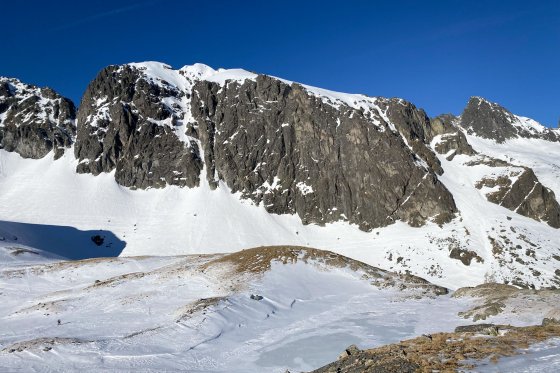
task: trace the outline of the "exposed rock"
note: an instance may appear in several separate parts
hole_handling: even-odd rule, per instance
[[[403,136],[413,152],[427,163],[430,168],[440,176],[443,172],[441,165],[435,154],[427,146],[436,134],[429,119],[424,110],[416,108],[413,104],[401,99],[389,99],[379,98],[376,102],[383,111],[391,123],[395,125],[400,134]]]
[[[18,342],[14,343],[3,348],[1,352],[13,353],[17,352],[30,351],[34,351],[41,350],[47,352],[51,350],[53,346],[60,345],[66,345],[70,344],[77,345],[92,342],[90,341],[74,338],[51,337],[53,338],[38,338],[30,340]]]
[[[450,258],[460,260],[464,265],[469,266],[471,263],[474,258],[478,263],[482,263],[483,259],[475,252],[463,249],[457,248],[453,248],[450,252],[449,256]]]
[[[26,158],[42,158],[53,150],[55,160],[63,155],[65,148],[71,147],[75,133],[75,119],[76,115],[74,104],[68,99],[61,96],[49,88],[41,88],[23,83],[16,79],[0,77],[0,148],[10,152],[15,152]]]
[[[501,175],[494,177],[486,177],[480,180],[475,186],[480,189],[483,187],[492,188],[496,190],[486,195],[489,201],[505,207],[521,215],[529,217],[536,220],[543,221],[555,228],[560,228],[560,206],[557,201],[554,192],[540,183],[532,169],[525,167],[517,167],[517,171],[510,175]]]
[[[548,326],[552,325],[556,326],[560,326],[560,319],[552,318],[544,318],[541,325],[544,326]]]
[[[540,317],[557,318],[560,313],[559,303],[560,295],[560,290],[544,289],[537,290],[520,288],[510,285],[494,283],[487,283],[474,287],[459,288],[453,295],[453,297],[460,298],[467,297],[472,298],[469,302],[468,310],[459,313],[459,316],[475,321],[484,320],[491,316],[497,315],[503,312],[510,314],[519,314],[523,313],[528,314],[543,315]]]
[[[185,128],[187,124],[183,123],[184,113],[178,104],[186,93],[164,81],[154,81],[145,76],[140,69],[129,65],[107,67],[90,83],[82,99],[78,114],[78,130],[75,148],[75,154],[80,162],[77,168],[77,172],[97,174],[111,171],[116,169],[115,178],[119,184],[134,188],[163,187],[167,185],[175,185],[193,187],[198,186],[200,173],[202,166],[199,147],[195,139],[187,137],[185,142],[181,141],[175,131],[175,127]]]
[[[439,333],[433,334],[431,339],[421,337],[402,341],[396,343],[362,351],[355,355],[350,356],[327,365],[314,371],[314,373],[338,373],[345,372],[360,373],[365,372],[369,373],[434,372],[451,372],[476,370],[480,363],[483,366],[488,364],[488,360],[496,362],[499,358],[519,354],[521,349],[526,349],[530,345],[560,336],[560,328],[552,325],[547,327],[539,326],[519,327],[505,326],[509,331],[503,335],[491,334],[487,337],[481,338],[476,331],[472,334],[458,333]],[[489,326],[492,333],[497,331],[494,326]]]
[[[393,351],[381,353],[370,353],[366,351],[357,351],[349,356],[346,349],[340,356],[346,355],[342,358],[321,368],[314,370],[313,373],[366,373],[408,373],[417,372],[421,365],[408,360],[402,351]]]
[[[274,213],[297,213],[304,223],[326,223],[343,218],[365,230],[387,225],[400,218],[414,226],[423,225],[426,220],[439,216],[444,222],[449,220],[456,210],[453,198],[431,170],[422,166],[422,162],[410,150],[399,133],[395,133],[377,111],[362,111],[341,103],[334,106],[311,94],[299,84],[289,85],[277,79],[261,75],[254,80],[246,80],[242,83],[232,81],[224,85],[200,81],[193,87],[192,112],[198,123],[200,139],[203,145],[208,181],[215,186],[222,179],[233,192],[241,192],[244,197],[263,204],[268,211]]]
[[[103,237],[99,235],[95,235],[91,237],[92,242],[98,246],[101,246],[104,242],[104,237]]]
[[[348,357],[349,356],[354,356],[358,354],[361,350],[354,344],[353,344],[348,347],[339,355],[338,360],[340,360]]]
[[[262,204],[271,213],[297,213],[304,223],[322,224],[343,219],[356,224],[365,230],[387,225],[400,219],[414,226],[421,226],[430,218],[444,223],[453,217],[456,209],[452,196],[440,182],[434,172],[442,172],[437,158],[423,143],[428,137],[424,132],[429,130],[429,119],[412,105],[389,100],[378,102],[396,123],[387,123],[375,107],[366,111],[345,105],[332,105],[315,96],[298,84],[289,85],[277,79],[262,75],[245,81],[229,81],[223,86],[191,74],[187,68],[175,71],[162,64],[163,68],[175,73],[181,81],[172,84],[145,72],[140,65],[111,66],[103,70],[86,90],[78,114],[79,127],[74,151],[80,162],[76,171],[96,174],[116,170],[115,177],[119,184],[135,188],[162,187],[169,184],[190,187],[199,186],[199,176],[204,164],[208,183],[215,188],[221,180],[234,192],[241,192],[242,196]],[[406,137],[413,146],[422,155],[418,156],[405,143]],[[390,129],[398,126],[397,133]]]
[[[262,296],[257,294],[258,295],[252,294],[250,295],[250,299],[258,301],[262,300],[263,298]]]
[[[440,154],[448,154],[446,159],[450,161],[457,155],[473,155],[477,154],[468,142],[463,132],[458,130],[455,132],[442,135],[441,139],[435,144],[434,149]]]
[[[461,116],[460,126],[466,129],[469,134],[474,134],[480,137],[488,139],[492,139],[501,144],[506,140],[518,137],[533,138],[540,138],[552,141],[560,141],[560,132],[549,129],[528,118],[516,116],[498,104],[490,102],[480,97],[471,97]]]
[[[493,324],[472,324],[474,325],[459,326],[455,328],[455,333],[472,333],[489,335],[494,336],[498,335],[499,327]]]

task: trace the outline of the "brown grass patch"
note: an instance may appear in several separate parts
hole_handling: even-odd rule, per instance
[[[380,269],[350,258],[329,251],[299,246],[262,246],[228,254],[208,262],[200,267],[204,270],[225,265],[232,265],[236,274],[261,274],[271,269],[272,262],[291,264],[300,261],[307,263],[313,262],[336,268],[347,268],[355,272],[362,272],[362,278],[369,280],[375,287],[397,287],[401,289],[412,288],[421,289],[428,293],[438,295],[447,294],[447,289],[435,285],[422,278],[409,274],[398,274]]]
[[[350,356],[319,369],[314,372],[358,371],[365,372],[383,371],[388,372],[399,372],[404,360],[411,369],[403,371],[430,372],[453,372],[459,369],[475,369],[474,361],[480,361],[486,359],[495,362],[502,357],[516,355],[520,350],[528,347],[532,344],[544,341],[550,338],[560,336],[560,325],[517,327],[508,326],[506,335],[492,337],[479,335],[472,333],[438,333],[427,337],[425,336],[373,349],[361,351],[354,356]]]

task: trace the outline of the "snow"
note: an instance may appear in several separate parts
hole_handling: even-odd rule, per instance
[[[512,124],[516,127],[523,129],[526,129],[533,133],[542,133],[546,132],[547,128],[533,119],[521,116],[514,115],[516,119]]]
[[[533,170],[541,183],[545,186],[553,190],[556,196],[560,196],[560,143],[537,139],[517,138],[508,140],[501,144],[499,144],[491,140],[485,139],[470,135],[467,135],[467,140],[474,150],[495,158],[504,160],[515,165],[521,165],[529,167]]]
[[[305,184],[307,183],[302,182],[298,182],[296,185],[301,194],[305,196],[305,195],[313,193],[313,189],[312,186]]]
[[[456,299],[449,296],[421,297],[416,289],[374,288],[359,272],[311,261],[288,264],[272,263],[271,269],[262,276],[242,277],[243,288],[234,291],[227,267],[213,268],[201,272],[198,268],[212,258],[195,255],[190,257],[149,257],[104,259],[81,262],[52,263],[42,266],[17,266],[0,270],[1,297],[0,308],[0,350],[14,343],[41,338],[70,338],[80,342],[55,344],[50,351],[43,351],[44,343],[29,347],[25,352],[0,353],[0,365],[9,370],[72,370],[78,366],[82,369],[125,370],[135,369],[165,371],[255,372],[263,371],[276,372],[310,370],[332,361],[351,343],[366,348],[392,343],[426,333],[451,330],[467,322],[456,314],[468,306],[469,299]],[[193,302],[218,296],[222,299],[202,312],[185,313]],[[264,297],[259,301],[250,299],[252,293]],[[492,322],[507,321],[504,317],[496,317]]]
[[[518,373],[526,373],[555,372],[560,371],[560,338],[555,338],[535,344],[526,349],[522,350],[519,354],[514,356],[501,358],[497,363],[486,362],[476,365],[476,371],[483,373],[501,372]]]
[[[262,245],[285,244],[301,245],[333,250],[373,265],[396,270],[408,270],[450,288],[477,284],[483,281],[484,267],[467,267],[448,257],[447,247],[435,248],[431,241],[441,240],[460,231],[457,222],[441,228],[431,223],[422,229],[412,228],[401,222],[368,233],[344,222],[328,224],[324,227],[302,224],[299,216],[270,214],[262,207],[231,193],[223,183],[213,192],[206,183],[195,189],[170,187],[160,190],[130,190],[115,183],[113,173],[96,175],[75,174],[76,161],[71,150],[55,162],[49,156],[39,160],[26,160],[13,153],[0,151],[0,187],[4,192],[0,196],[0,220],[42,225],[73,227],[82,231],[103,230],[114,235],[116,242],[123,241],[127,244],[120,255],[171,255],[195,253],[229,252]],[[20,233],[20,243],[40,244],[32,231]],[[440,273],[428,273],[431,267],[442,266]],[[276,177],[270,188],[280,187]],[[406,259],[398,264],[394,260],[402,255]],[[394,259],[389,259],[391,252]]]
[[[496,176],[504,172],[511,173],[511,170],[483,165],[470,166],[466,164],[474,159],[465,155],[457,155],[450,162],[443,155],[437,155],[444,170],[444,174],[438,178],[450,191],[453,195],[465,228],[468,233],[462,241],[462,245],[471,251],[477,252],[492,269],[487,274],[487,279],[500,282],[510,281],[516,276],[526,281],[542,281],[526,269],[534,264],[534,258],[526,257],[522,249],[514,255],[521,255],[523,262],[513,260],[505,266],[499,265],[494,256],[492,243],[490,238],[503,242],[509,242],[509,247],[529,248],[527,240],[538,248],[539,271],[552,275],[557,267],[556,262],[552,259],[552,255],[558,255],[558,248],[557,244],[558,230],[543,223],[517,214],[501,206],[488,202],[485,195],[490,191],[483,189],[479,190],[475,186],[478,181],[490,175]],[[438,142],[437,137],[432,144]]]
[[[376,266],[396,271],[407,271],[449,288],[477,285],[490,278],[507,276],[507,268],[501,270],[493,258],[488,236],[496,237],[494,230],[515,228],[519,233],[505,233],[511,241],[526,248],[527,244],[516,237],[523,232],[528,239],[540,246],[534,267],[543,273],[542,281],[554,276],[554,262],[550,255],[558,255],[556,244],[557,231],[547,225],[519,215],[487,201],[483,194],[472,185],[488,172],[483,168],[463,166],[458,162],[465,156],[457,156],[452,163],[440,157],[445,172],[441,180],[453,193],[460,212],[460,217],[441,227],[433,222],[418,229],[401,222],[369,232],[360,231],[357,226],[341,221],[324,225],[303,225],[299,216],[269,214],[262,205],[257,206],[233,193],[222,182],[215,191],[205,183],[193,189],[170,186],[163,189],[131,190],[115,183],[113,173],[96,175],[75,173],[76,162],[71,148],[62,158],[56,161],[49,157],[38,160],[23,159],[15,153],[0,152],[0,230],[4,221],[25,223],[17,234],[22,244],[43,249],[37,226],[61,227],[73,233],[66,241],[66,246],[77,247],[86,239],[90,251],[95,250],[88,237],[101,230],[110,235],[115,246],[110,249],[123,256],[146,255],[173,255],[224,252],[265,245],[300,245],[327,249]],[[477,253],[484,259],[484,264],[473,261],[469,267],[449,257],[449,247],[454,239],[459,246]],[[56,229],[52,234],[47,248],[64,257],[68,253],[56,247]],[[277,176],[270,185],[265,181],[262,192],[282,186]],[[515,218],[508,222],[507,216]]]
[[[131,63],[129,65],[143,71],[144,75],[154,82],[158,82],[165,81],[175,87],[185,92],[190,92],[195,82],[201,80],[213,82],[223,86],[228,82],[236,82],[241,83],[246,80],[255,80],[258,74],[240,68],[226,69],[221,68],[216,70],[204,64],[198,63],[191,65],[187,65],[178,70],[174,70],[171,66],[159,62],[147,61],[149,62]],[[383,128],[379,120],[379,115],[390,126],[391,130],[396,132],[396,129],[379,107],[377,102],[382,98],[372,97],[361,94],[342,93],[298,83],[309,93],[319,98],[328,104],[338,108],[342,105],[346,105],[352,109],[363,111],[364,115],[372,117],[373,121],[379,128]],[[190,115],[190,110],[188,104],[188,100],[184,100],[183,107],[186,114]],[[272,78],[277,79],[289,85],[295,83],[292,81],[272,76]]]

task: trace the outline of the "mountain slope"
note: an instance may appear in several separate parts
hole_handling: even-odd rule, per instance
[[[452,331],[456,326],[469,322],[457,313],[469,309],[473,302],[467,296],[452,298],[441,288],[409,275],[397,275],[329,252],[299,247],[262,247],[226,255],[222,254],[169,257],[141,257],[92,259],[81,261],[51,261],[41,264],[13,264],[0,270],[0,280],[3,284],[0,306],[0,317],[3,327],[0,333],[0,365],[9,369],[39,369],[68,370],[79,364],[81,368],[113,370],[138,368],[177,371],[226,371],[230,372],[304,370],[314,369],[332,360],[348,345],[354,343],[364,347],[377,346],[436,331]],[[546,309],[536,312],[503,313],[489,318],[491,322],[530,324],[540,321]]]
[[[96,250],[86,232],[104,231],[122,255],[169,255],[234,251],[252,246],[280,244],[306,245],[332,250],[379,267],[416,274],[449,288],[476,285],[489,279],[533,287],[558,286],[560,279],[557,269],[558,205],[555,197],[560,191],[560,151],[557,142],[546,141],[551,130],[531,131],[539,127],[526,121],[517,123],[533,135],[524,137],[525,130],[509,134],[510,122],[494,127],[501,137],[483,139],[467,124],[486,126],[485,119],[497,124],[500,118],[514,115],[494,106],[476,105],[472,99],[461,117],[443,116],[430,120],[423,111],[407,101],[333,92],[239,69],[217,70],[198,64],[175,70],[161,63],[151,62],[107,67],[89,84],[78,111],[75,146],[58,159],[25,160],[16,154],[0,150],[0,220],[27,223],[16,235],[20,243],[38,247],[34,225],[70,226],[80,230],[76,243],[55,253],[77,258],[82,247]]]

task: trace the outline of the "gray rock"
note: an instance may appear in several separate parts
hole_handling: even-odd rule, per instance
[[[435,144],[434,149],[439,154],[450,154],[446,159],[451,160],[457,155],[473,155],[477,154],[468,142],[462,130],[458,126],[459,120],[460,119],[450,114],[444,114],[432,119],[431,124],[434,135],[441,135],[441,139]]]
[[[489,335],[494,336],[498,335],[498,326],[491,324],[472,324],[474,325],[461,326],[455,327],[455,333],[472,333]]]
[[[501,176],[497,178],[486,178],[479,181],[476,185],[477,188],[484,186],[492,188],[498,186],[498,191],[488,194],[487,199],[492,202],[505,207],[521,215],[526,216],[539,221],[543,221],[555,228],[560,228],[560,206],[556,199],[554,192],[540,183],[532,169],[524,167],[519,175],[513,183],[507,176]]]
[[[26,158],[42,158],[53,150],[55,160],[63,155],[65,149],[72,145],[76,129],[75,124],[76,114],[74,104],[68,99],[61,96],[49,88],[41,88],[23,83],[16,79],[0,77],[0,148],[10,152],[15,152]]]
[[[304,223],[324,223],[345,219],[365,230],[387,225],[400,219],[414,226],[422,225],[431,217],[443,222],[451,219],[456,210],[452,195],[439,181],[432,168],[424,169],[420,160],[408,147],[400,134],[392,132],[388,123],[377,113],[366,113],[343,104],[336,107],[311,94],[299,84],[289,85],[273,78],[261,75],[254,81],[230,82],[224,87],[205,81],[198,82],[193,88],[192,113],[198,124],[200,140],[203,145],[208,182],[214,186],[223,180],[233,192],[241,192],[244,197],[263,204],[267,211],[274,213],[297,213]],[[426,136],[421,132],[427,123],[420,123],[411,133],[417,133],[419,144]],[[373,121],[381,122],[381,127],[374,126]],[[401,134],[407,123],[401,122]],[[408,120],[413,124],[417,118]]]
[[[226,82],[225,86],[191,77],[192,89],[185,91],[164,81],[155,81],[138,67],[127,65],[106,67],[89,85],[83,97],[78,113],[78,129],[74,153],[79,161],[77,172],[97,174],[116,170],[115,177],[119,184],[133,188],[163,187],[169,185],[198,187],[203,164],[206,168],[205,178],[213,189],[222,181],[234,192],[263,205],[270,213],[297,213],[304,223],[322,224],[344,219],[366,230],[390,224],[396,220],[402,220],[419,227],[431,218],[441,223],[451,220],[456,210],[452,196],[436,177],[442,171],[436,156],[426,145],[432,135],[431,123],[424,112],[401,100],[378,99],[378,104],[397,128],[398,133],[393,131],[377,110],[366,112],[344,105],[332,105],[309,93],[302,85],[288,84],[263,74],[252,80]],[[169,102],[190,102],[190,107],[170,106]],[[185,131],[186,143],[179,140],[177,128]],[[184,123],[184,118],[192,112],[193,122]]]
[[[539,138],[551,141],[560,141],[560,135],[550,129],[546,129],[541,132],[526,126],[519,125],[517,118],[505,108],[495,103],[492,103],[480,97],[471,97],[461,116],[460,126],[466,129],[469,134],[475,134],[480,137],[488,139],[492,139],[501,144],[506,140],[518,137],[533,138]]]
[[[349,356],[357,355],[361,350],[354,344],[353,344],[348,347],[339,355],[338,360],[344,359],[345,358]]]
[[[560,326],[560,320],[555,318],[544,318],[541,325],[544,326]]]
[[[78,129],[75,148],[75,154],[80,162],[76,172],[97,174],[116,170],[115,179],[121,185],[133,188],[159,188],[169,185],[194,187],[199,185],[199,176],[202,166],[198,142],[189,138],[186,144],[179,139],[172,126],[159,124],[156,122],[166,120],[174,126],[181,126],[184,114],[179,110],[164,103],[164,98],[181,98],[185,93],[170,85],[160,84],[148,80],[139,69],[127,65],[106,67],[90,84],[83,97],[78,113]]]

